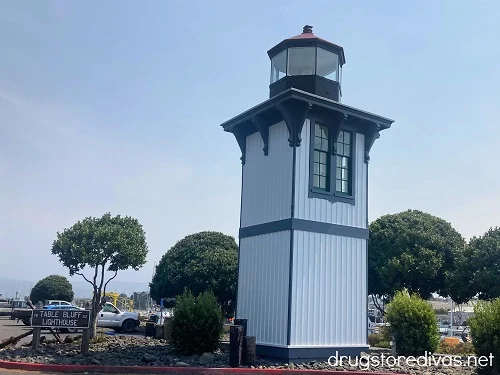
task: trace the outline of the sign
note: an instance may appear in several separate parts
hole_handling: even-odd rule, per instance
[[[67,328],[89,328],[90,320],[90,310],[68,309],[64,310],[48,309],[35,309],[32,313],[32,319],[31,326],[34,327]]]
[[[163,308],[164,306],[164,300],[162,297],[160,300],[160,308]]]

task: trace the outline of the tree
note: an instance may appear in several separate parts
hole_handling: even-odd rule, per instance
[[[36,304],[39,302],[43,303],[47,300],[61,300],[71,302],[73,301],[74,295],[73,289],[71,284],[66,277],[58,275],[50,275],[38,281],[32,289],[30,294],[30,298],[33,303]]]
[[[148,251],[144,232],[141,224],[135,219],[128,216],[123,217],[119,215],[113,217],[109,212],[99,218],[87,217],[61,233],[57,232],[57,238],[52,245],[52,254],[57,255],[61,263],[69,269],[69,275],[81,275],[93,288],[93,296],[91,306],[91,338],[96,335],[97,314],[102,306],[102,298],[105,294],[108,283],[116,277],[118,271],[130,268],[137,270],[145,264]],[[82,273],[87,268],[92,270],[93,275],[89,278]],[[105,283],[106,276],[106,270],[113,273]]]
[[[406,288],[410,294],[416,294],[425,299],[430,297],[431,293],[435,292],[445,296],[451,294],[447,282],[446,271],[453,269],[455,257],[464,249],[465,241],[461,235],[447,222],[433,215],[416,210],[408,210],[397,214],[384,215],[370,224],[370,232],[368,258],[368,276],[369,294],[380,296],[390,299],[397,291]]]
[[[467,249],[467,258],[464,262],[463,268],[465,268],[472,274],[471,279],[468,283],[470,291],[470,293],[478,294],[478,299],[491,300],[500,297],[500,227],[490,228],[483,236],[477,237],[473,237],[469,242]]]
[[[173,298],[184,293],[186,287],[194,296],[206,291],[212,291],[221,305],[225,316],[232,316],[235,307],[238,260],[238,247],[233,237],[225,235],[219,232],[205,231],[186,236],[164,254],[156,268],[154,276],[150,285],[150,293],[152,298],[159,302],[161,298]]]
[[[474,270],[478,264],[477,254],[475,256],[475,249],[469,245],[465,245],[464,248],[456,253],[454,263],[450,269],[446,271],[447,289],[447,293],[458,306],[469,301],[472,298],[477,295],[478,291],[477,286],[474,282]]]

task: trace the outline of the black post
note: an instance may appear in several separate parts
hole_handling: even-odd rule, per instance
[[[244,328],[240,325],[231,325],[230,328],[230,355],[229,361],[231,367],[237,367],[241,366],[242,361],[243,337],[243,332]]]
[[[238,325],[243,326],[243,336],[246,336],[247,334],[247,319],[235,319],[234,321],[234,325]]]
[[[256,337],[254,336],[245,336],[244,338],[243,349],[243,364],[249,366],[255,365],[256,359]]]

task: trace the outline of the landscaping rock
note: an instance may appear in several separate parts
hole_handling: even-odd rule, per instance
[[[99,336],[91,345],[88,356],[80,354],[80,340],[71,341],[67,340],[62,344],[54,342],[48,342],[36,350],[32,350],[30,346],[4,349],[0,351],[0,360],[23,362],[51,364],[103,365],[116,366],[155,366],[198,367],[229,368],[229,351],[217,350],[213,353],[204,353],[200,356],[184,356],[177,353],[171,348],[166,340],[157,340],[140,336],[118,336]],[[247,367],[266,369],[304,369],[343,371],[349,370],[370,372],[356,364],[356,360],[352,359],[351,363],[344,362],[342,366],[330,366],[327,361],[309,361],[304,363],[300,361],[296,363],[286,361],[280,362],[258,357],[255,364]],[[404,364],[399,367],[381,366],[370,368],[371,372],[380,372],[419,375],[473,375],[477,372],[474,367],[450,367],[444,366],[422,367],[411,367]],[[363,353],[364,358],[378,356],[387,353],[370,350],[370,353]]]
[[[66,336],[64,340],[65,343],[70,343],[74,342],[74,339],[70,336]]]
[[[143,361],[146,362],[153,362],[157,361],[157,357],[151,354],[147,353],[145,353],[142,358]]]
[[[199,360],[199,364],[202,365],[207,365],[213,363],[214,358],[214,354],[212,353],[204,353],[200,356]]]

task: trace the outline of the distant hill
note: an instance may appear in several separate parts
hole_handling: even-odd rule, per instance
[[[34,281],[26,280],[19,280],[8,278],[4,278],[0,277],[0,294],[4,297],[12,298],[16,296],[16,292],[18,293],[18,297],[22,298],[25,296],[29,295],[31,288],[35,285],[38,280]],[[111,291],[120,293],[124,293],[128,296],[132,295],[135,292],[149,292],[149,282],[126,282],[113,280],[108,284],[107,291]],[[92,286],[82,279],[76,278],[69,278],[75,294],[75,298],[84,298],[91,297],[92,293]]]

